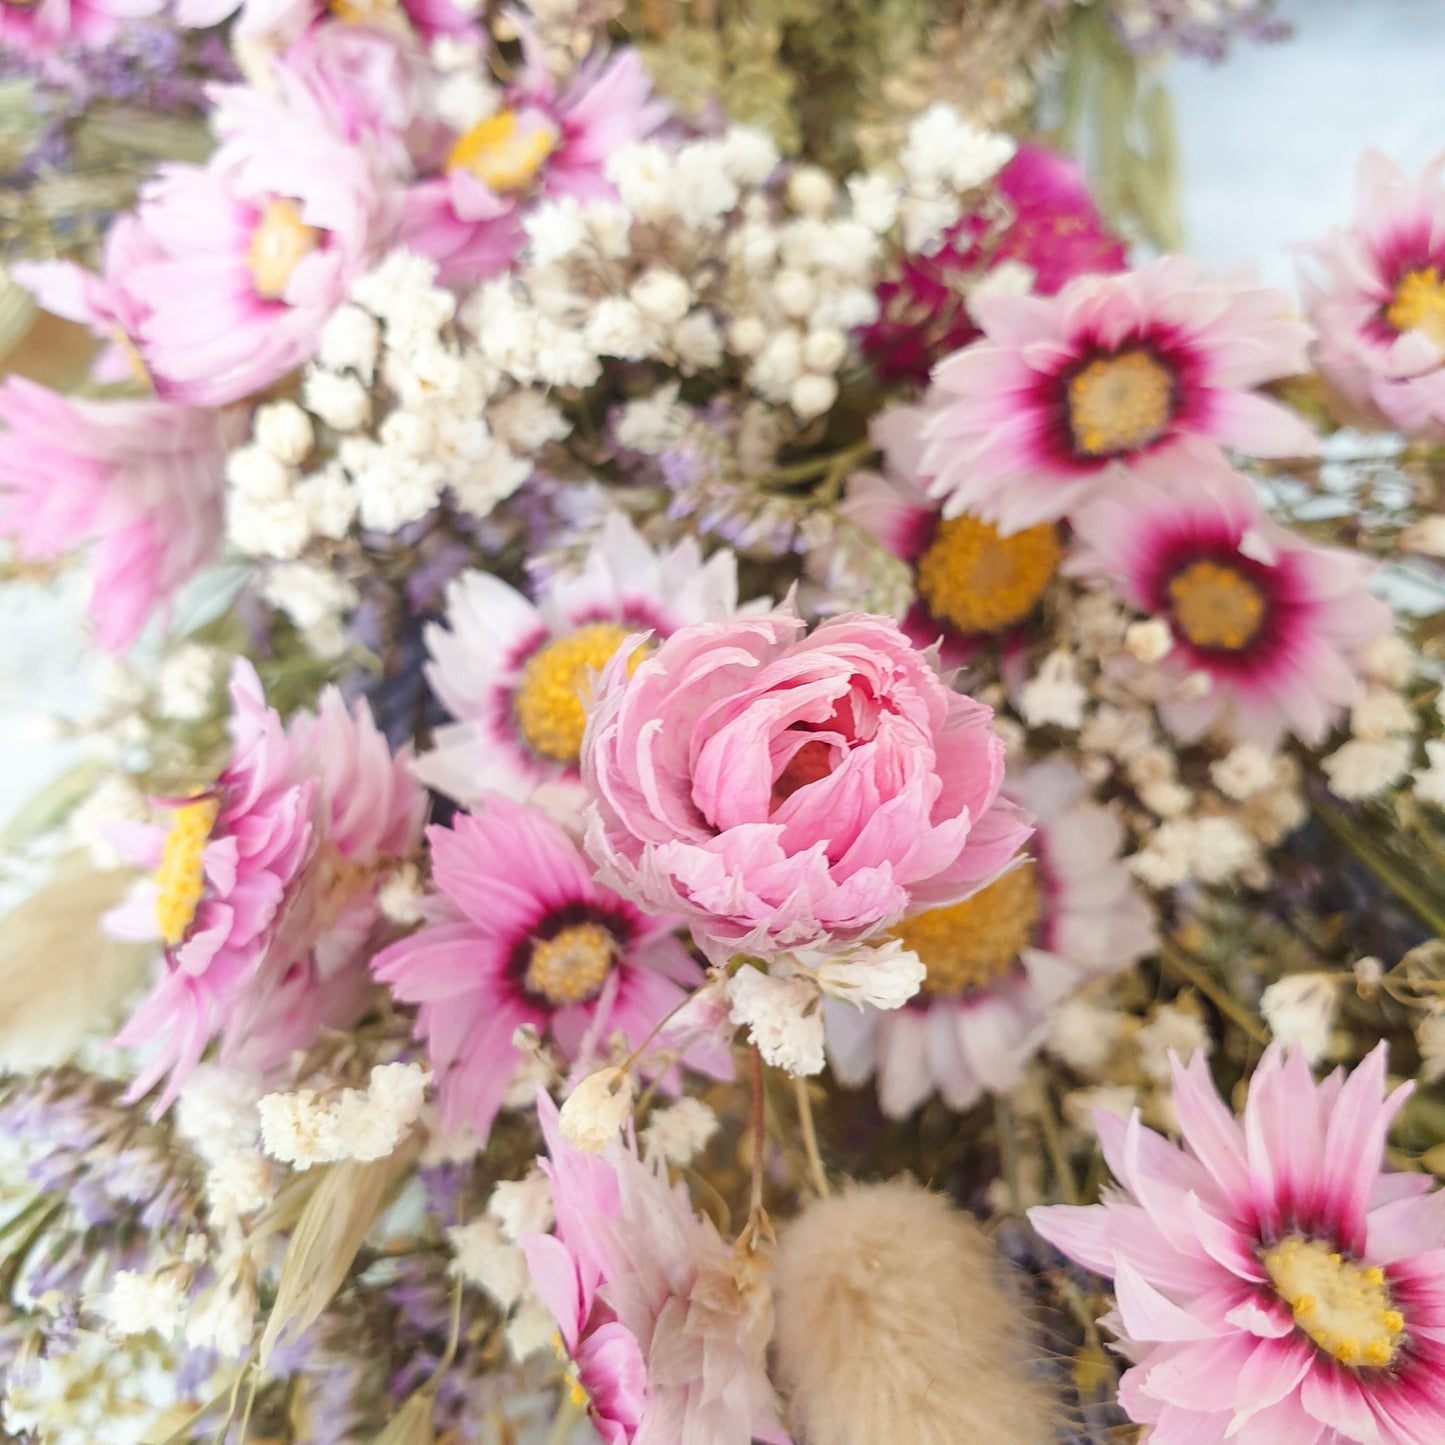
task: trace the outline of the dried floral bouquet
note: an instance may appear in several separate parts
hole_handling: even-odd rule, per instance
[[[63,726],[84,760],[30,801],[2,839],[11,910],[0,933],[0,1435],[38,1445],[750,1445],[1105,1445],[1441,1445],[1445,1432],[1445,745],[1445,182],[1363,157],[1356,214],[1305,257],[1301,296],[1209,276],[1179,252],[1163,56],[1279,36],[1267,4],[1158,0],[526,0],[37,0],[0,7],[1,296],[0,513],[12,589],[88,570],[90,637],[110,661],[87,715]]]

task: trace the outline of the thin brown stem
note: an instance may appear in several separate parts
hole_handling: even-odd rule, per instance
[[[1219,1010],[1233,1021],[1255,1042],[1262,1046],[1268,1046],[1269,1036],[1262,1023],[1240,1005],[1220,982],[1212,977],[1205,968],[1181,948],[1167,940],[1160,942],[1160,957],[1167,967],[1211,1001]]]
[[[753,1147],[752,1152],[749,1227],[754,1227],[762,1215],[763,1193],[763,1171],[766,1143],[762,1060],[757,1045],[751,1045],[749,1052],[749,1059],[752,1100],[751,1120]]]

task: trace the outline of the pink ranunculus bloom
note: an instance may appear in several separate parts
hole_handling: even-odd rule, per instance
[[[320,328],[356,279],[392,239],[397,188],[388,147],[348,134],[341,119],[303,77],[277,66],[275,95],[243,86],[219,87],[213,92],[220,145],[206,166],[166,165],[143,188],[136,218],[148,244],[118,281],[137,320],[134,338],[162,395],[199,405],[217,406],[256,392],[307,360],[315,349]]]
[[[1162,696],[1159,713],[1174,734],[1191,741],[1219,723],[1238,738],[1274,743],[1286,729],[1310,745],[1318,744],[1356,695],[1360,680],[1355,655],[1364,645],[1392,631],[1391,611],[1368,591],[1371,564],[1350,552],[1310,544],[1276,523],[1263,509],[1249,480],[1229,467],[1211,448],[1169,461],[1150,461],[1116,493],[1092,503],[1074,519],[1080,546],[1070,565],[1074,571],[1113,577],[1130,605],[1169,622],[1174,648],[1157,667],[1163,679],[1179,685]],[[1201,696],[1185,680],[1199,673],[1211,684]]]
[[[210,788],[187,800],[174,800],[170,827],[134,826],[118,840],[135,861],[156,869],[154,877],[106,921],[118,936],[162,941],[165,970],[115,1040],[151,1053],[128,1095],[137,1099],[169,1074],[156,1108],[167,1108],[213,1038],[219,1040],[222,1064],[266,1071],[313,1042],[322,1026],[349,1024],[356,1016],[366,980],[366,947],[378,924],[375,868],[384,858],[411,853],[418,844],[426,797],[410,778],[406,753],[393,756],[363,704],[348,712],[335,691],[324,692],[317,717],[302,713],[287,727],[266,704],[253,668],[238,658],[231,678],[233,759]]]
[[[561,1136],[556,1105],[539,1091],[538,1110],[549,1157],[540,1163],[551,1184],[556,1232],[523,1236],[521,1243],[536,1290],[553,1315],[588,1402],[591,1421],[605,1445],[671,1445],[754,1441],[788,1445],[766,1369],[766,1352],[771,1330],[771,1303],[762,1270],[741,1245],[730,1249],[709,1219],[693,1210],[684,1184],[669,1185],[663,1164],[644,1164],[631,1145],[613,1144],[602,1156],[580,1153]]]
[[[374,973],[402,1003],[419,1005],[417,1031],[426,1041],[436,1076],[442,1120],[449,1130],[468,1123],[484,1141],[522,1059],[511,1041],[518,1027],[529,1024],[552,1042],[569,1064],[591,1067],[608,1039],[618,1031],[638,1048],[704,975],[675,935],[677,919],[650,916],[593,879],[587,861],[570,837],[545,814],[497,793],[484,798],[479,815],[459,815],[452,826],[428,829],[436,893],[421,904],[426,922],[420,930],[385,949],[373,961]],[[732,1076],[726,1043],[663,1031],[661,1042],[681,1048],[682,1063],[717,1077]]]
[[[440,278],[447,283],[476,282],[504,271],[525,242],[522,216],[538,196],[573,196],[585,201],[616,195],[603,173],[604,162],[615,149],[648,135],[666,119],[667,107],[654,99],[639,54],[631,48],[591,57],[563,89],[549,74],[539,46],[524,29],[528,65],[520,80],[505,90],[500,110],[450,142],[438,174],[418,181],[407,193],[400,243],[438,262]]]
[[[937,395],[929,392],[921,405],[894,405],[879,413],[870,427],[870,437],[883,454],[882,472],[862,471],[851,475],[840,511],[861,530],[913,569],[915,597],[900,625],[918,647],[938,646],[940,663],[946,668],[963,667],[992,641],[1010,658],[1019,651],[1026,622],[1037,610],[1063,556],[1058,528],[1047,522],[1005,536],[993,525],[967,513],[946,519],[938,502],[928,496],[930,477],[922,471],[924,436]]]
[[[1173,458],[1187,440],[1203,438],[1257,457],[1312,455],[1317,440],[1295,412],[1255,392],[1262,383],[1305,370],[1309,328],[1288,318],[1290,300],[1276,289],[1206,281],[1188,258],[1170,254],[1122,276],[1081,276],[1052,297],[993,295],[974,300],[984,338],[939,363],[933,374],[941,405],[930,426],[923,464],[948,516],[970,511],[1009,532],[1068,516],[1118,474],[1146,457]]]
[[[164,6],[164,0],[37,0],[32,4],[0,4],[0,48],[34,58],[46,58],[64,49],[77,45],[92,49],[102,48],[116,38],[129,21],[156,15]]]
[[[879,318],[858,334],[864,353],[881,378],[924,384],[935,361],[978,337],[979,331],[967,307],[966,291],[971,284],[1005,262],[1021,263],[1032,271],[1034,293],[1054,296],[1066,282],[1081,274],[1121,272],[1127,264],[1125,244],[1102,221],[1077,161],[1040,146],[1023,143],[994,180],[1001,217],[970,214],[948,231],[936,252],[905,257],[896,276],[878,285]]]
[[[1406,432],[1445,437],[1445,179],[1445,154],[1436,158],[1412,181],[1379,151],[1366,151],[1358,164],[1356,220],[1351,228],[1336,231],[1311,249],[1323,271],[1304,285],[1307,312],[1319,335],[1314,354],[1321,373],[1357,408]]]
[[[1050,1009],[1091,981],[1128,968],[1154,948],[1155,915],[1120,861],[1125,829],[1112,812],[1086,800],[1086,783],[1070,763],[1055,757],[1010,779],[1006,790],[1035,820],[1027,865],[1011,870],[963,903],[906,918],[894,931],[928,968],[921,993],[891,1012],[826,1000],[827,1044],[835,1078],[856,1087],[877,1072],[880,1107],[891,1118],[906,1117],[936,1091],[956,1110],[971,1107],[984,1092],[1005,1093],[1019,1085],[1026,1065],[1044,1040]]]
[[[165,610],[180,587],[217,552],[223,531],[222,498],[226,449],[238,439],[238,417],[150,400],[75,401],[21,377],[9,377],[0,388],[0,529],[16,539],[20,555],[27,560],[53,559],[81,546],[93,546],[90,613],[99,646],[112,653],[128,647],[154,613]]]
[[[1120,1402],[1134,1421],[1147,1424],[1150,1445],[1202,1445],[1229,1440],[1248,1445],[1429,1445],[1445,1437],[1445,1198],[1428,1175],[1381,1172],[1386,1131],[1412,1086],[1407,1083],[1386,1096],[1386,1047],[1382,1042],[1346,1080],[1339,1071],[1316,1085],[1302,1055],[1270,1047],[1253,1075],[1242,1121],[1235,1121],[1217,1094],[1202,1055],[1174,1069],[1174,1096],[1183,1146],[1175,1146],[1133,1118],[1096,1115],[1103,1152],[1120,1186],[1099,1205],[1036,1207],[1029,1215],[1040,1234],[1081,1264],[1114,1280],[1117,1306],[1106,1320],[1132,1364],[1120,1383]]]
[[[683,915],[702,949],[716,962],[740,953],[771,957],[790,950],[844,948],[887,928],[908,912],[960,901],[1002,872],[1030,831],[1014,809],[1000,800],[1004,745],[991,727],[992,710],[952,690],[891,620],[857,613],[829,619],[807,636],[799,618],[779,610],[764,616],[682,628],[634,667],[620,652],[601,673],[583,747],[583,779],[590,796],[586,844],[604,879],[648,908]]]

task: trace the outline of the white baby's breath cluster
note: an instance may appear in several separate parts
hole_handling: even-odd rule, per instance
[[[420,1115],[430,1074],[422,1065],[395,1063],[373,1066],[367,1088],[320,1092],[309,1089],[263,1095],[258,1104],[262,1144],[267,1154],[298,1169],[345,1159],[363,1161],[383,1158],[393,1152]]]

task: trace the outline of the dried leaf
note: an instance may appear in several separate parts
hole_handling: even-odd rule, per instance
[[[429,1389],[424,1388],[408,1399],[384,1429],[374,1437],[373,1445],[434,1445],[436,1438],[432,1424],[433,1398]]]
[[[330,1167],[308,1200],[288,1244],[274,1303],[260,1346],[260,1364],[264,1369],[278,1344],[298,1337],[318,1318],[342,1284],[366,1236],[389,1201],[392,1191],[414,1160],[419,1144],[415,1135],[389,1157],[369,1162],[346,1161]]]

